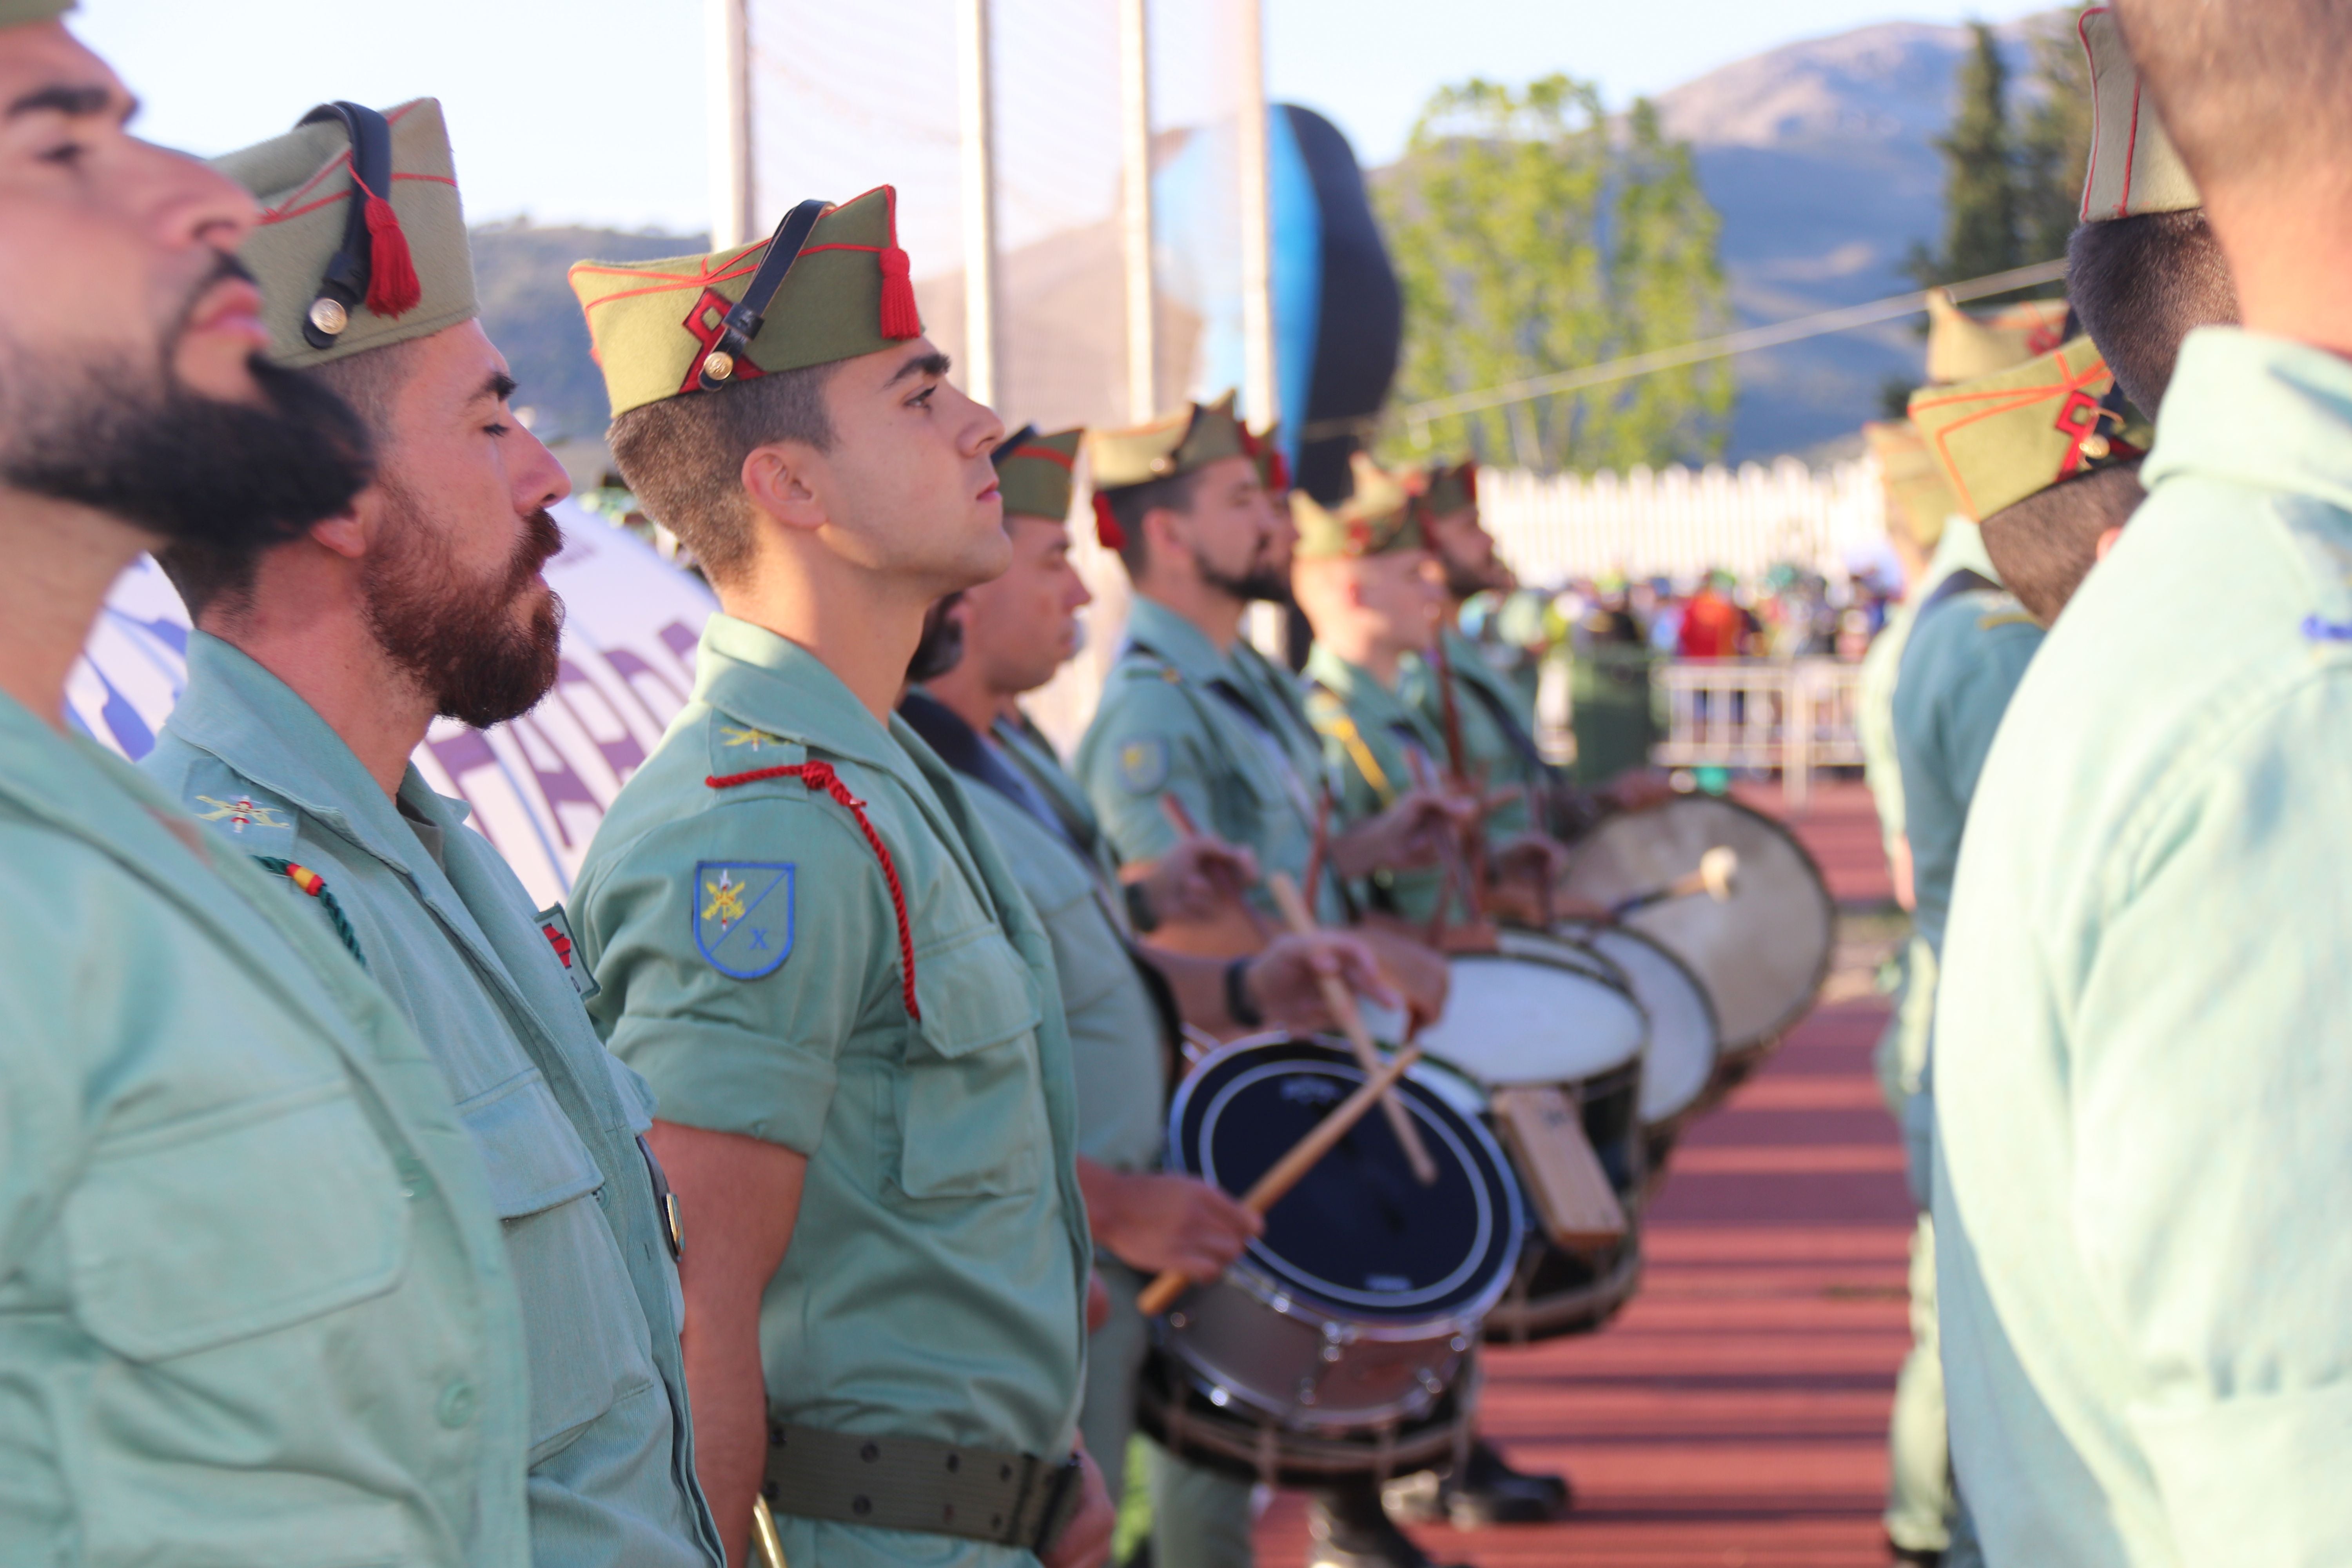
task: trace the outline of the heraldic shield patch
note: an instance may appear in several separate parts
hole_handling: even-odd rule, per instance
[[[793,863],[714,862],[698,862],[693,876],[692,902],[695,942],[699,952],[719,972],[738,979],[758,979],[773,972],[787,957],[793,942],[795,868]]]

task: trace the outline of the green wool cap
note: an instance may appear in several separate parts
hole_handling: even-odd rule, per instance
[[[706,367],[719,383],[834,363],[883,351],[922,333],[908,278],[909,259],[897,243],[894,187],[885,184],[823,212],[787,270],[748,346],[749,365],[718,347],[726,311],[745,297],[772,239],[709,254],[641,262],[580,261],[569,270],[569,280],[583,307],[614,417],[634,408],[699,389]]]
[[[1961,310],[1943,289],[1934,289],[1927,295],[1929,331],[1926,360],[1928,383],[1940,386],[1970,381],[2014,367],[2060,346],[2067,309],[2064,300],[2024,301],[1981,316]]]
[[[1409,490],[1360,451],[1351,456],[1354,493],[1333,508],[1326,509],[1302,490],[1292,492],[1291,505],[1298,533],[1296,558],[1301,560],[1355,558],[1426,549],[1426,542]]]
[[[1230,457],[1258,457],[1258,444],[1234,413],[1235,395],[1230,391],[1212,405],[1194,403],[1145,425],[1126,429],[1088,431],[1086,443],[1093,482],[1098,493],[1176,477]]]
[[[0,0],[0,28],[53,20],[76,6],[76,0]]]
[[[2093,134],[2079,217],[2085,224],[2154,213],[2198,209],[2203,203],[2195,183],[2164,131],[2152,98],[2146,93],[2111,9],[2095,6],[2082,13],[2076,26],[2088,62],[2093,95]]]
[[[272,361],[291,367],[316,365],[372,349],[429,335],[479,314],[470,248],[442,110],[436,100],[419,99],[382,113],[390,132],[387,190],[364,191],[354,169],[352,132],[340,118],[319,119],[276,138],[214,160],[214,166],[252,192],[264,211],[239,253],[261,286]],[[341,260],[346,269],[348,301],[334,292],[329,279]],[[364,226],[353,249],[352,204],[357,201]]]
[[[1061,521],[1068,516],[1073,490],[1072,475],[1085,430],[1076,427],[1047,435],[1031,435],[1008,450],[1001,448],[995,458],[1004,513]]]
[[[1477,507],[1475,458],[1465,458],[1457,464],[1434,463],[1421,475],[1420,510],[1424,517],[1433,519],[1451,516]]]
[[[1944,531],[1948,518],[1960,507],[1942,469],[1929,451],[1917,427],[1907,420],[1868,422],[1862,427],[1867,448],[1878,464],[1889,502],[1889,522],[1901,530],[1924,551],[1932,551]]]
[[[1978,521],[2060,482],[2145,450],[2149,437],[2145,427],[2128,424],[2112,395],[2115,380],[2091,340],[2084,335],[2021,366],[1956,386],[1923,389],[1912,396],[1908,411],[1967,516]]]

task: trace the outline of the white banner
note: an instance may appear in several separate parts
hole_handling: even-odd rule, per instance
[[[716,602],[699,580],[674,567],[641,541],[567,500],[551,509],[565,535],[565,549],[547,565],[546,578],[568,606],[559,677],[554,689],[530,714],[484,732],[446,719],[436,721],[413,759],[432,787],[469,803],[473,823],[506,858],[539,904],[565,898],[593,836],[614,795],[652,750],[691,691],[695,647]],[[186,611],[162,571],[144,556],[118,582],[68,685],[68,717],[93,738],[136,761],[149,750],[185,684]]]

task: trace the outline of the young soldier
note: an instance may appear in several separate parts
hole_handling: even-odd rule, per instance
[[[1328,969],[1381,994],[1370,953],[1346,935],[1281,936],[1261,955],[1227,962],[1159,951],[1138,930],[1212,894],[1209,878],[1253,867],[1246,853],[1192,837],[1162,857],[1150,879],[1127,885],[1087,798],[1016,705],[1076,653],[1087,589],[1067,559],[1070,472],[1081,433],[1074,430],[1010,443],[997,454],[1013,563],[1003,576],[968,591],[951,614],[961,628],[961,659],[903,700],[900,713],[967,782],[967,791],[1050,934],[1070,1033],[1077,1109],[1077,1173],[1112,1310],[1090,1339],[1082,1428],[1117,1500],[1148,1335],[1133,1302],[1147,1278],[1172,1266],[1199,1279],[1221,1274],[1262,1226],[1216,1186],[1160,1169],[1166,1128],[1165,1086],[1177,1043],[1171,1013],[1201,1028],[1227,1035],[1275,1020],[1302,1027],[1327,1027],[1318,973]],[[1169,1519],[1156,1562],[1180,1561],[1186,1523]]]
[[[2018,692],[1980,779],[1956,887],[1938,1017],[1937,1235],[1955,1465],[1993,1562],[2340,1562],[2352,1541],[2352,1503],[2333,1475],[2344,1433],[2352,1265],[2334,1196],[2352,1182],[2352,1086],[2336,986],[2315,982],[2312,960],[2352,942],[2342,871],[2352,848],[2342,784],[2352,768],[2352,311],[2342,269],[2352,230],[2343,190],[2351,130],[2352,13],[2311,2],[2222,8],[2185,0],[2134,0],[2120,11],[2133,55],[2226,253],[2248,330],[2204,328],[2186,341],[2141,477],[2149,499],[2058,621]]]
[[[572,906],[581,949],[603,986],[590,1005],[615,1053],[647,1077],[662,1106],[653,1142],[695,1223],[682,1273],[700,1469],[732,1562],[742,1560],[755,1489],[771,1500],[787,1560],[798,1564],[1089,1564],[1107,1549],[1111,1517],[1099,1479],[1075,1439],[1090,1247],[1075,1173],[1069,1049],[1047,939],[953,775],[892,712],[931,602],[1003,572],[1010,556],[992,454],[1003,426],[946,381],[947,360],[921,335],[887,185],[839,206],[802,203],[770,240],[702,258],[572,268],[614,406],[613,449],[630,488],[702,562],[723,606],[703,634],[695,697],[616,801],[592,847]]]
[[[562,541],[545,507],[568,491],[562,468],[510,416],[506,361],[481,331],[458,190],[438,104],[423,99],[382,114],[348,103],[315,111],[293,132],[218,161],[266,209],[241,258],[261,280],[273,361],[341,393],[371,427],[378,478],[344,512],[286,544],[177,542],[159,557],[194,616],[187,689],[142,769],[218,833],[222,853],[251,857],[286,878],[282,893],[341,936],[428,1044],[487,1164],[524,1312],[530,1356],[531,1554],[538,1564],[716,1564],[717,1542],[694,1480],[676,1299],[675,1237],[642,1140],[651,1111],[642,1083],[605,1053],[580,1001],[589,973],[572,960],[560,910],[537,913],[498,851],[464,826],[465,806],[433,793],[407,760],[437,714],[486,728],[534,706],[557,675],[559,605],[539,572]],[[397,233],[415,282],[386,277]],[[363,216],[373,191],[386,193],[389,224]]]
[[[126,134],[131,99],[58,22],[58,0],[0,3],[0,1556],[39,1563],[526,1564],[526,1377],[520,1320],[479,1160],[416,1037],[320,923],[243,855],[196,831],[171,800],[108,752],[68,734],[62,690],[110,584],[138,552],[167,543],[284,539],[345,508],[369,477],[364,432],[331,397],[265,363],[261,301],[234,253],[258,219],[251,199],[224,176]]]

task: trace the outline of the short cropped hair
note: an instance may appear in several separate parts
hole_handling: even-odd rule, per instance
[[[2107,530],[2122,526],[2145,498],[2135,461],[2093,471],[2038,492],[1986,518],[1980,525],[1984,545],[2004,586],[2045,626],[2053,624],[2097,560],[2097,541]]]
[[[2155,99],[2165,128],[2194,179],[2210,195],[2215,187],[2322,173],[2339,163],[2352,140],[2352,96],[2344,89],[2352,74],[2352,9],[2335,0],[2119,0],[2116,8],[2130,54]]]
[[[2187,334],[2200,326],[2236,324],[2241,315],[2229,263],[2201,209],[2141,215],[2077,226],[2068,242],[2067,297],[2077,317],[2135,406],[2155,418]]]
[[[215,607],[232,617],[242,615],[250,599],[261,556],[272,544],[257,537],[239,540],[209,540],[175,542],[157,552],[157,561],[195,621]],[[358,416],[375,451],[383,453],[389,445],[393,407],[413,370],[414,344],[422,340],[405,340],[362,351],[298,372],[336,395]]]
[[[824,399],[833,363],[762,374],[722,388],[670,397],[628,410],[614,420],[608,437],[615,465],[642,510],[677,536],[714,584],[740,581],[751,565],[754,549],[752,512],[740,480],[744,461],[754,449],[783,441],[794,441],[822,452],[830,451],[836,437]]]
[[[1202,469],[1195,468],[1176,475],[1105,492],[1112,513],[1124,537],[1119,554],[1131,580],[1139,578],[1148,569],[1150,557],[1142,522],[1147,513],[1154,510],[1190,512]]]

